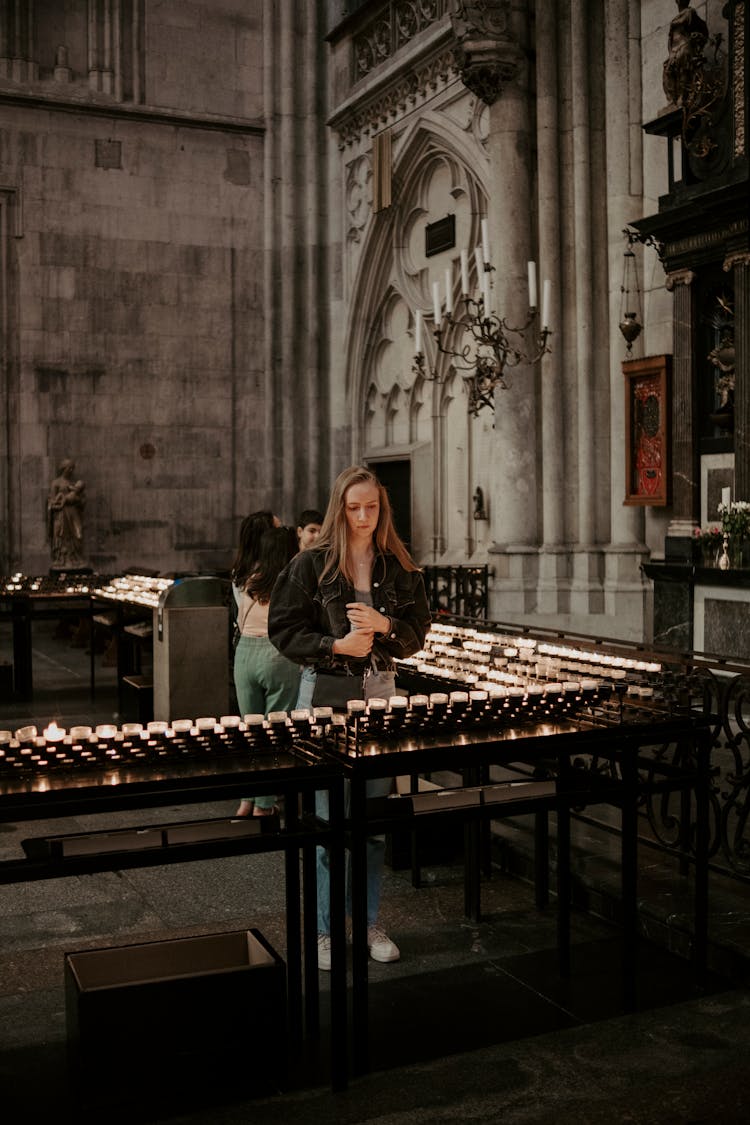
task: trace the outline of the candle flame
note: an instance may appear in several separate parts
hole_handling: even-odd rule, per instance
[[[53,719],[48,726],[43,730],[43,737],[49,741],[58,741],[64,738],[65,734],[65,730],[57,726],[56,722]]]

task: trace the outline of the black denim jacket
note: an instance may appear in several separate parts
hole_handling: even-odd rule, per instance
[[[313,547],[298,554],[279,575],[271,594],[268,623],[268,638],[282,654],[295,663],[312,666],[319,670],[344,671],[359,674],[369,665],[370,658],[358,659],[332,654],[334,639],[344,637],[351,630],[345,605],[357,600],[353,587],[339,575],[332,578],[329,574],[320,585],[319,577],[324,565],[324,550]],[[387,635],[376,634],[371,655],[378,671],[393,668],[393,657],[404,658],[422,649],[431,620],[421,571],[407,572],[392,554],[376,554],[371,577],[372,604],[378,611],[391,618],[392,626]]]

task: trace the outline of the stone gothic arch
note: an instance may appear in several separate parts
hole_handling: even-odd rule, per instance
[[[419,503],[431,511],[429,539],[434,558],[463,557],[474,548],[471,496],[478,480],[475,459],[481,455],[481,443],[471,440],[466,398],[460,377],[452,370],[450,357],[440,353],[432,330],[433,283],[438,282],[444,294],[447,274],[455,309],[460,301],[460,250],[475,246],[480,241],[480,221],[485,211],[486,188],[478,174],[484,158],[474,130],[435,112],[408,126],[394,141],[393,206],[357,225],[357,273],[353,280],[346,371],[346,386],[351,422],[354,460],[401,455],[411,458],[415,449],[430,450],[420,461],[429,466],[419,491]],[[426,226],[449,213],[455,217],[455,244],[436,254],[427,256]],[[428,329],[422,334],[427,369],[436,375],[433,381],[413,370],[415,310],[420,309]],[[367,178],[359,156],[348,172],[350,186],[366,184]],[[472,253],[471,271],[472,285],[476,283]]]

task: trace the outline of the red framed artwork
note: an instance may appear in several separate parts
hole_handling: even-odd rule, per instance
[[[624,361],[622,365],[625,382],[626,482],[625,505],[666,506],[670,501],[671,466],[670,433],[671,409],[671,355],[661,355]]]

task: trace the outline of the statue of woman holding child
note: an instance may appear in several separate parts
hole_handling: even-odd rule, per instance
[[[59,465],[57,475],[50,485],[47,506],[47,520],[52,559],[52,569],[64,571],[77,569],[84,565],[82,553],[83,531],[83,511],[86,502],[84,481],[74,479],[75,462],[66,458]]]

